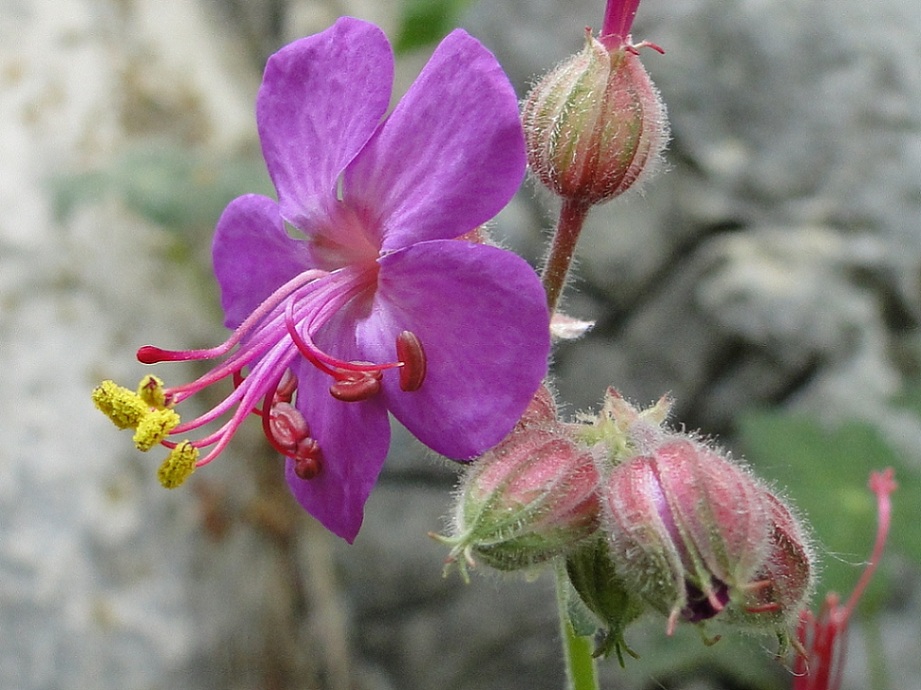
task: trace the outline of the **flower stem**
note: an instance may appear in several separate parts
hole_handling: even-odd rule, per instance
[[[561,635],[563,644],[563,650],[566,663],[567,683],[567,690],[599,690],[595,660],[592,655],[591,643],[587,638],[577,635],[570,620],[568,608],[568,581],[566,576],[565,567],[561,565],[556,570],[556,588]]]
[[[557,227],[551,242],[550,251],[543,270],[542,279],[551,315],[555,312],[566,281],[577,241],[591,205],[584,201],[564,198]]]

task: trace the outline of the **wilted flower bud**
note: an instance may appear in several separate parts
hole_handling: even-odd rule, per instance
[[[638,456],[613,468],[602,490],[602,505],[612,557],[629,588],[644,598],[653,607],[669,617],[668,630],[671,634],[679,618],[696,623],[716,616],[755,579],[771,548],[771,506],[762,487],[749,473],[698,441],[675,435],[648,455]]]
[[[668,125],[664,104],[638,57],[638,47],[612,36],[595,39],[587,29],[585,49],[564,62],[536,83],[524,103],[522,115],[531,170],[543,184],[562,197],[590,205],[604,202],[624,192],[656,168],[668,139]]]
[[[566,428],[560,423],[519,424],[503,442],[470,465],[461,481],[455,515],[454,536],[437,538],[453,547],[447,563],[454,563],[460,555],[465,560],[458,565],[464,573],[465,564],[473,565],[474,557],[497,569],[509,571],[528,568],[569,552],[597,530],[599,510],[597,491],[599,477],[592,456],[568,437]]]

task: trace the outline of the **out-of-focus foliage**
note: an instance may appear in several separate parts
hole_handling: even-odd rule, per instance
[[[457,26],[463,10],[472,0],[404,0],[402,4],[399,29],[395,43],[395,51],[400,54],[438,42],[443,37]]]
[[[148,220],[172,230],[178,231],[201,227],[212,228],[228,202],[238,195],[253,192],[274,195],[262,159],[258,154],[221,157],[201,153],[193,149],[184,149],[174,144],[128,149],[103,169],[60,175],[51,180],[56,213],[65,218],[79,205],[112,195],[122,200],[133,210]]]
[[[787,412],[767,411],[747,414],[740,420],[740,439],[746,455],[761,475],[776,481],[802,510],[814,528],[817,552],[822,562],[816,602],[831,590],[847,597],[859,578],[872,547],[876,531],[876,501],[866,485],[870,471],[894,467],[899,488],[893,495],[893,513],[890,537],[880,570],[862,604],[871,609],[877,607],[885,590],[887,567],[898,554],[921,565],[921,532],[916,528],[921,522],[921,482],[913,469],[889,446],[878,429],[866,422],[852,421],[831,429],[812,418]]]
[[[790,673],[782,660],[774,657],[778,644],[771,637],[742,635],[734,628],[714,626],[706,628],[706,641],[702,635],[702,629],[690,624],[680,625],[672,636],[666,636],[664,618],[651,615],[626,631],[626,643],[640,655],[639,659],[626,658],[625,668],[621,669],[613,656],[601,663],[611,667],[620,684],[601,687],[636,688],[711,687],[742,688],[749,690],[784,690],[790,687]]]

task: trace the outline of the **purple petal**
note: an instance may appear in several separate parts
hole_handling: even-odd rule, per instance
[[[329,530],[351,543],[361,528],[364,504],[375,484],[386,457],[390,440],[390,428],[384,400],[379,396],[363,402],[342,402],[332,397],[328,389],[333,380],[302,359],[295,367],[298,383],[297,406],[307,421],[312,435],[319,443],[322,455],[320,473],[311,480],[302,480],[294,474],[292,460],[286,460],[286,477],[293,493],[301,505]],[[340,339],[348,315],[342,314],[316,337],[316,342],[322,348],[347,360],[357,358],[353,337],[349,337],[353,347],[340,347]]]
[[[458,30],[446,37],[394,112],[345,171],[342,197],[354,208],[365,209],[371,223],[381,227],[384,249],[395,249],[425,240],[455,238],[497,215],[518,189],[525,173],[526,157],[516,95],[509,81],[493,55],[465,32]]]
[[[276,202],[264,196],[252,194],[239,197],[230,203],[221,216],[217,224],[212,244],[212,254],[215,273],[221,292],[221,302],[225,315],[225,325],[233,330],[276,289],[311,266],[311,257],[307,243],[290,237],[286,232]]]
[[[371,317],[359,325],[358,336],[368,359],[375,361],[393,360],[396,334],[407,329],[418,335],[426,355],[427,374],[419,391],[401,392],[395,371],[384,374],[386,401],[391,412],[424,443],[436,451],[454,459],[468,459],[495,445],[512,429],[546,374],[550,342],[546,297],[534,270],[516,254],[493,247],[458,241],[425,242],[383,257],[380,262],[379,287]]]
[[[270,175],[278,193],[282,216],[301,230],[310,231],[316,220],[325,216],[324,206],[335,199],[336,187],[341,171],[368,140],[388,108],[393,82],[393,55],[385,35],[375,25],[351,18],[342,18],[326,31],[294,42],[274,54],[268,61],[257,101],[257,121],[264,155]]]

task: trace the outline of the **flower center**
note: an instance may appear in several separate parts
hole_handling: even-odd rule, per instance
[[[209,463],[222,452],[249,413],[260,414],[265,435],[275,449],[293,460],[295,474],[306,481],[322,471],[323,458],[319,442],[312,436],[310,426],[295,402],[297,396],[317,393],[298,390],[298,381],[291,369],[299,355],[330,378],[329,394],[337,400],[350,403],[366,401],[380,392],[385,371],[398,369],[400,391],[417,391],[424,383],[427,359],[420,339],[408,330],[395,336],[395,360],[381,363],[340,359],[320,349],[313,338],[336,315],[346,310],[360,311],[362,302],[369,301],[377,285],[378,265],[371,260],[330,271],[309,270],[279,288],[254,310],[222,345],[208,349],[173,351],[147,345],[138,350],[137,357],[143,364],[224,358],[222,362],[195,381],[171,388],[148,390],[160,382],[147,376],[136,394],[116,386],[100,388],[101,402],[96,404],[122,428],[136,428],[135,445],[143,451],[159,443],[172,450],[161,472],[161,482],[170,487],[179,485],[195,468]],[[173,407],[203,389],[230,376],[235,388],[220,404],[191,421],[180,423]],[[231,417],[215,431],[196,440],[172,441],[169,437],[184,436],[227,415]],[[210,449],[204,457],[197,457],[202,448]]]

